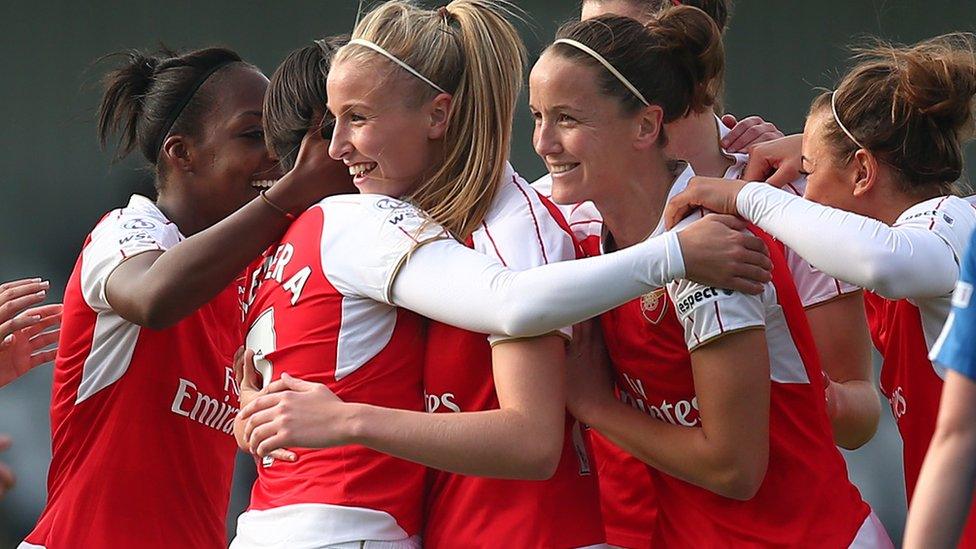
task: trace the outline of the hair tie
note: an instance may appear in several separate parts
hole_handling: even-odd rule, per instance
[[[565,44],[576,48],[586,53],[595,59],[601,64],[614,76],[638,99],[646,106],[650,106],[650,104],[639,90],[618,70],[606,59],[600,54],[591,48],[575,40],[569,39],[558,39],[552,45]]]
[[[678,7],[676,6],[681,6],[682,4],[680,0],[671,0],[673,5],[673,6]]]
[[[214,73],[225,66],[238,61],[233,59],[227,59],[215,65],[203,73],[196,79],[171,112],[165,123],[161,126],[161,130],[154,144],[155,158],[152,160],[154,164],[158,163],[160,153],[165,140],[183,111],[199,89]]]

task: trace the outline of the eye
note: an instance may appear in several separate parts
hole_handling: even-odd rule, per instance
[[[265,135],[263,130],[252,130],[243,134],[245,138],[260,140],[263,142]]]
[[[812,174],[811,173],[811,172],[801,169],[797,171],[801,176],[806,177],[807,177]]]
[[[563,113],[558,116],[558,122],[561,124],[569,125],[578,123],[578,120],[567,114]]]
[[[354,123],[367,121],[367,117],[361,114],[355,112],[351,112],[348,116],[350,121]]]

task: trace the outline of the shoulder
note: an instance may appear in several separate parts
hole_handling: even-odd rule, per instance
[[[919,203],[906,210],[898,219],[894,225],[896,229],[903,228],[927,230],[935,233],[950,247],[958,262],[967,247],[976,225],[976,208],[966,200],[955,196],[943,196],[927,200]]]

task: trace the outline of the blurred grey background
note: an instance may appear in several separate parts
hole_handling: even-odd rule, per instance
[[[106,67],[90,68],[97,57],[125,48],[151,48],[162,42],[174,48],[193,48],[217,44],[234,48],[269,75],[287,52],[322,36],[349,31],[356,15],[356,0],[260,1],[44,1],[4,0],[0,9],[0,205],[0,280],[37,275],[51,279],[53,299],[59,299],[84,237],[103,212],[123,204],[132,192],[152,193],[151,179],[137,158],[110,166],[111,152],[100,151],[95,140],[94,111],[99,98],[98,79]],[[760,114],[787,132],[799,131],[815,86],[830,87],[847,64],[844,45],[868,33],[907,43],[949,31],[976,29],[976,3],[972,0],[824,0],[814,1],[738,0],[726,39],[728,60],[726,110],[737,115]],[[50,458],[48,407],[52,368],[48,364],[0,391],[0,431],[12,434],[15,447],[0,456],[18,475],[18,485],[0,505],[0,547],[13,547],[31,529],[44,502],[46,473]],[[852,477],[888,528],[896,544],[901,537],[905,510],[899,441],[886,406],[881,429],[873,441],[859,451],[846,454]],[[559,23],[578,15],[578,2],[571,0],[515,0],[531,17],[522,30],[533,59]],[[531,147],[531,121],[524,105],[517,121],[513,158],[520,171],[530,180],[544,172]],[[239,461],[240,477],[232,503],[228,526],[247,502],[249,463],[243,456]]]

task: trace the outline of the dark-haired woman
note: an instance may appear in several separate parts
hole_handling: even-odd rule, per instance
[[[597,369],[575,366],[569,400],[574,414],[616,444],[648,464],[658,502],[658,518],[650,527],[654,543],[663,546],[850,546],[881,547],[891,544],[848,478],[843,459],[835,448],[825,408],[820,365],[802,306],[781,249],[762,234],[774,262],[773,279],[758,297],[678,280],[640,302],[634,301],[601,317],[621,398],[614,398],[608,377]],[[690,27],[706,30],[717,42],[717,29],[704,13],[692,8],[674,8],[656,22],[669,32],[667,37],[624,17],[604,17],[563,27],[555,44],[544,52],[530,78],[531,107],[536,117],[535,147],[553,174],[553,197],[560,202],[593,202],[605,221],[600,243],[602,251],[624,248],[663,230],[659,219],[670,191],[683,185],[689,174],[680,175],[664,148],[667,124],[684,116],[697,99],[694,87],[672,85],[681,75],[667,40]]]
[[[935,427],[944,371],[927,358],[949,313],[953,289],[960,272],[959,263],[976,223],[976,210],[966,201],[951,194],[963,168],[962,143],[972,137],[972,108],[976,85],[976,37],[956,33],[903,48],[883,44],[860,51],[858,64],[845,76],[835,91],[822,94],[812,104],[802,138],[802,151],[794,151],[809,179],[803,199],[766,185],[737,183],[720,185],[709,178],[696,181],[669,206],[671,219],[698,205],[741,215],[786,244],[822,271],[871,291],[864,300],[874,343],[884,357],[880,382],[902,435],[906,490],[910,499]],[[976,521],[968,520],[963,545],[976,543]]]
[[[238,391],[231,368],[232,355],[242,339],[241,302],[245,287],[244,270],[285,230],[292,216],[323,195],[330,181],[301,179],[304,172],[293,171],[268,190],[280,173],[265,149],[261,110],[268,79],[231,50],[210,48],[179,55],[167,51],[155,56],[132,51],[105,79],[106,90],[100,107],[99,134],[104,144],[114,128],[120,133],[120,157],[137,148],[154,169],[158,200],[134,195],[126,206],[105,214],[87,238],[65,291],[64,315],[52,393],[53,457],[49,473],[47,506],[22,547],[225,547],[225,520],[234,455],[232,424],[238,405]],[[304,165],[310,169],[334,162],[310,147]]]

